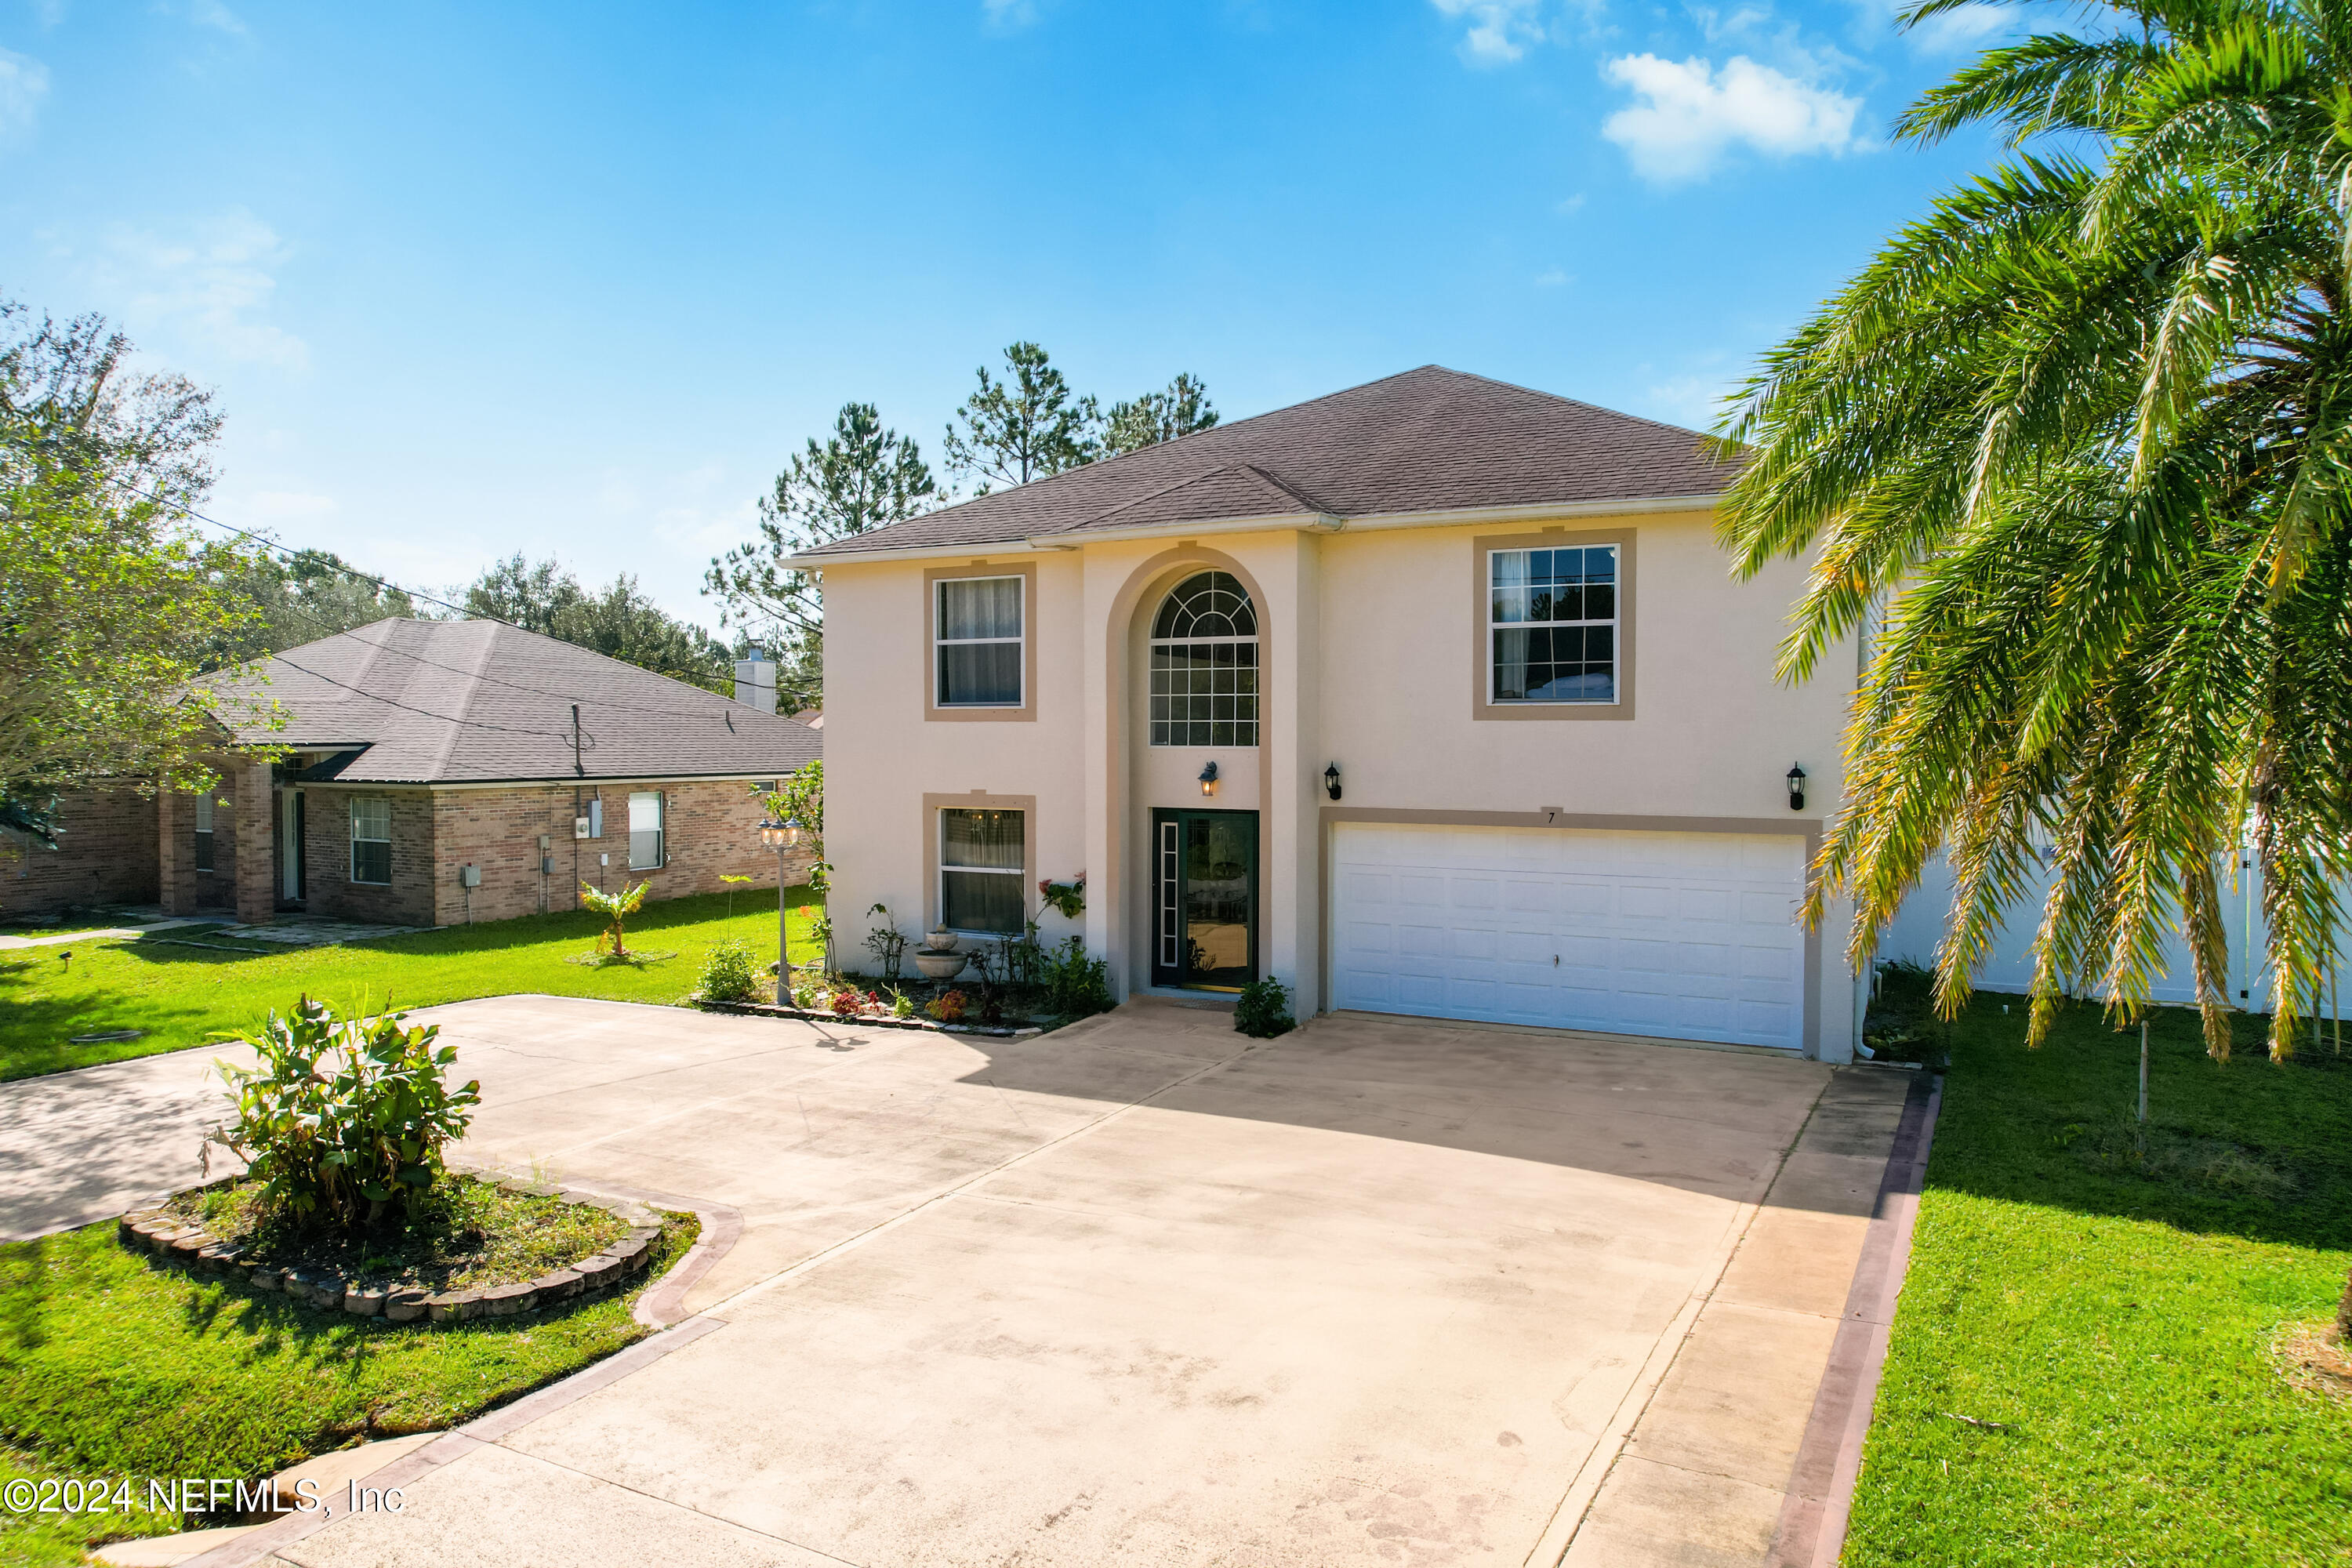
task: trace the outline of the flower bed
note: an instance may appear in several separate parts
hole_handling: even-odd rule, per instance
[[[631,1279],[645,1268],[661,1231],[661,1216],[637,1204],[524,1183],[452,1178],[453,1184],[479,1191],[453,1194],[453,1202],[475,1200],[521,1225],[559,1221],[566,1226],[565,1243],[527,1274],[498,1264],[498,1242],[472,1230],[404,1247],[399,1240],[331,1242],[278,1230],[236,1198],[242,1190],[236,1179],[127,1213],[118,1221],[118,1236],[127,1247],[194,1271],[226,1277],[255,1292],[278,1292],[315,1308],[399,1322],[445,1323],[523,1312],[604,1291]],[[453,1248],[469,1239],[487,1242],[470,1253]]]

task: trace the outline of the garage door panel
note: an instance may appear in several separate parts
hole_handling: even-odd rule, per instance
[[[1794,1047],[1801,1046],[1803,937],[1794,922],[1803,879],[1802,843],[1793,837],[1453,828],[1343,824],[1334,835],[1335,1005]]]

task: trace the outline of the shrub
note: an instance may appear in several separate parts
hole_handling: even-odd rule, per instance
[[[867,913],[883,915],[885,923],[872,928],[864,943],[881,964],[884,979],[895,983],[899,977],[902,957],[908,940],[896,927],[894,918],[886,905],[878,902],[871,906]]]
[[[911,1018],[916,1010],[916,1005],[910,995],[901,990],[894,994],[890,1007],[891,1016],[898,1020]]]
[[[867,994],[852,986],[843,985],[835,992],[830,999],[830,1009],[836,1014],[846,1016],[854,1016],[864,1011],[869,1001]]]
[[[1297,1027],[1290,1013],[1287,989],[1276,979],[1268,977],[1245,984],[1241,992],[1235,1012],[1235,1030],[1255,1037],[1274,1037]]]
[[[1047,1011],[1063,1016],[1083,1017],[1108,1011],[1116,1005],[1108,984],[1108,961],[1088,957],[1080,938],[1074,935],[1046,952],[1042,963]]]
[[[327,1005],[305,995],[289,1018],[272,1010],[255,1045],[261,1065],[253,1070],[220,1063],[234,1108],[233,1119],[210,1130],[205,1144],[217,1142],[245,1159],[266,1203],[281,1206],[299,1221],[347,1228],[377,1223],[388,1211],[405,1220],[444,1170],[444,1145],[461,1135],[480,1096],[478,1080],[451,1090],[445,1080],[456,1047],[435,1047],[437,1026],[404,1028],[398,1012],[340,1020]]]
[[[752,1000],[758,992],[758,966],[749,945],[740,940],[730,938],[717,944],[705,957],[699,978],[699,992],[706,1000],[729,1002]]]
[[[966,999],[961,990],[951,989],[929,1004],[926,1009],[934,1020],[943,1023],[960,1022],[965,1014]]]

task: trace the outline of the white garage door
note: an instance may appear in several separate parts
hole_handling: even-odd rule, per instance
[[[1334,827],[1332,918],[1336,1007],[1801,1049],[1804,935],[1794,921],[1803,883],[1803,841],[1792,836],[1603,832],[1345,824]]]

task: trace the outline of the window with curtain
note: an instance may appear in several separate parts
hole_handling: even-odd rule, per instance
[[[207,794],[196,796],[194,805],[194,868],[198,872],[210,873],[215,870],[215,798]]]
[[[1024,701],[1024,578],[1016,576],[947,579],[935,584],[936,705],[941,707],[1021,707]]]
[[[352,882],[388,886],[391,881],[390,801],[383,797],[353,797],[351,802]]]
[[[634,871],[659,868],[665,865],[665,795],[660,792],[633,792],[629,796],[629,866]]]
[[[1024,812],[979,808],[950,808],[940,811],[940,922],[952,931],[1012,934],[1022,931],[1026,918],[1025,824]]]
[[[1615,545],[1491,552],[1489,608],[1492,701],[1528,703],[1613,702],[1617,700],[1618,550]]]
[[[1243,584],[1228,573],[1206,571],[1186,579],[1167,595],[1155,619],[1150,649],[1150,743],[1154,745],[1255,747],[1258,741],[1258,643],[1254,607]]]

